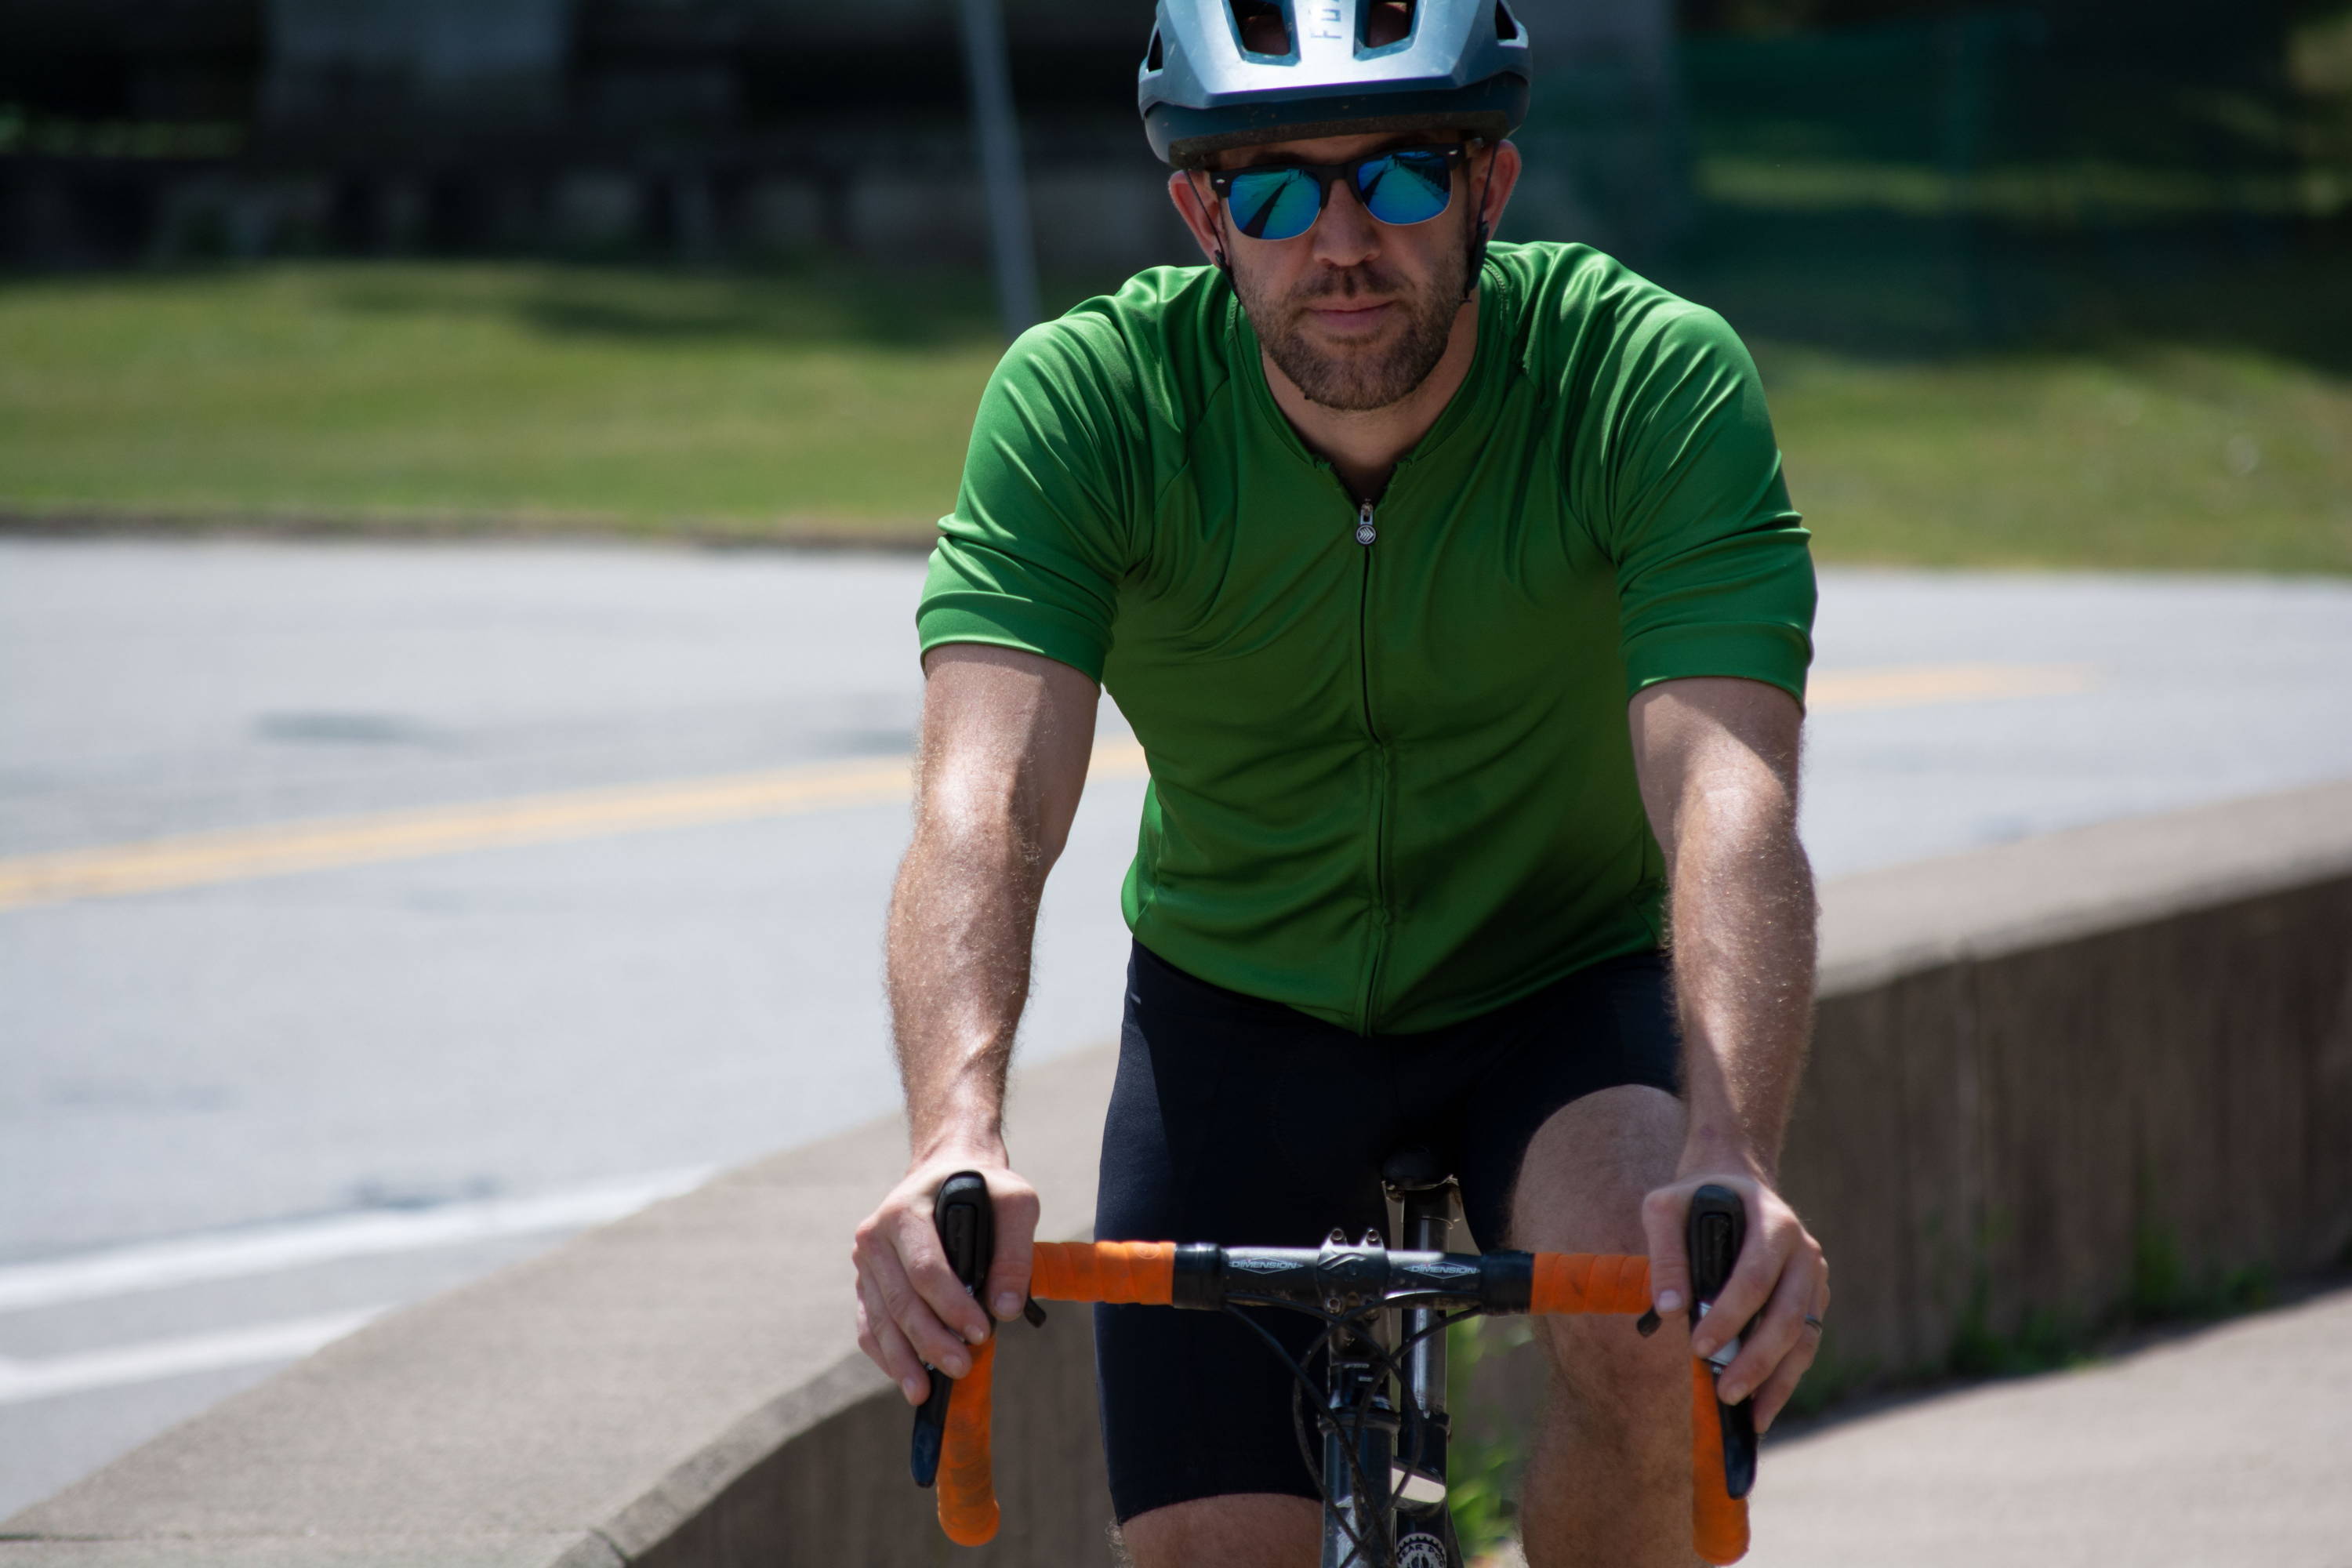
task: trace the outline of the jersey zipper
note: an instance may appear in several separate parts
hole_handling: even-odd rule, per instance
[[[1386,832],[1390,787],[1388,746],[1376,720],[1371,677],[1369,615],[1374,552],[1378,532],[1373,502],[1363,500],[1359,507],[1353,537],[1362,548],[1359,613],[1360,686],[1362,713],[1375,767],[1370,875],[1375,933],[1360,1012],[1363,1032],[1370,1034],[1377,990],[1389,941],[1388,880],[1385,868]]]

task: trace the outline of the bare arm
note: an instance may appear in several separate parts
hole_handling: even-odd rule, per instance
[[[895,887],[887,935],[889,1005],[910,1128],[910,1168],[856,1233],[860,1344],[916,1404],[927,1392],[924,1361],[959,1377],[970,1369],[963,1344],[987,1337],[987,1317],[950,1272],[931,1226],[932,1200],[946,1176],[969,1168],[987,1176],[997,1212],[997,1248],[984,1296],[999,1319],[1018,1314],[1038,1213],[1034,1191],[1011,1171],[1001,1124],[1006,1072],[1027,990],[1035,917],[1046,876],[1063,847],[1087,776],[1097,698],[1096,683],[1072,668],[1015,650],[958,644],[937,648],[928,658],[913,838]]]
[[[1743,1349],[1719,1385],[1728,1400],[1756,1393],[1759,1424],[1769,1426],[1813,1358],[1819,1333],[1805,1322],[1827,1308],[1827,1268],[1817,1244],[1775,1189],[1780,1148],[1811,1031],[1815,962],[1816,908],[1811,869],[1795,829],[1801,710],[1782,690],[1732,678],[1665,681],[1639,694],[1629,713],[1646,813],[1667,858],[1674,961],[1689,1121],[1676,1183],[1650,1195],[1643,1211],[1659,1310],[1682,1310],[1689,1300],[1682,1237],[1690,1192],[1711,1181],[1740,1192],[1751,1215],[1750,1239],[1714,1317],[1693,1331],[1694,1346],[1704,1355],[1747,1322]]]

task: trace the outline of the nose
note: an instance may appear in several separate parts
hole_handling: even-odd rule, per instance
[[[1329,196],[1312,230],[1313,254],[1319,263],[1341,268],[1359,265],[1377,255],[1381,247],[1380,226],[1369,213],[1349,180],[1335,180]]]

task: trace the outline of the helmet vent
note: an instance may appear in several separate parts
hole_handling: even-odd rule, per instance
[[[1164,48],[1160,29],[1155,26],[1150,35],[1143,68],[1148,72],[1157,72],[1164,68]]]
[[[1243,50],[1247,54],[1274,58],[1290,57],[1296,52],[1285,8],[1272,0],[1228,0],[1235,30]]]
[[[1505,41],[1516,41],[1521,37],[1521,29],[1503,0],[1496,0],[1495,6],[1496,33],[1498,39]]]
[[[1383,48],[1410,39],[1418,17],[1418,0],[1372,0],[1361,7],[1360,47],[1367,50]]]

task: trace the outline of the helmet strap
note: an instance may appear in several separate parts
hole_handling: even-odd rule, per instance
[[[1484,217],[1485,200],[1491,186],[1493,166],[1491,163],[1481,186],[1476,211],[1477,215],[1468,249],[1468,261],[1462,298],[1464,303],[1468,302],[1478,285],[1490,237],[1490,226]]]
[[[1221,243],[1213,249],[1213,263],[1231,285],[1233,274],[1226,246]],[[1213,203],[1216,216],[1216,223],[1221,240],[1223,237],[1227,217],[1224,204],[1221,201]]]

